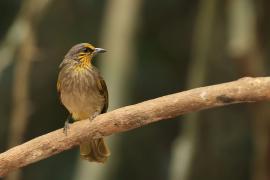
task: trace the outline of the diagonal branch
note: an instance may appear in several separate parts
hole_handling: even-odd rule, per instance
[[[96,138],[130,130],[161,120],[175,117],[183,114],[210,108],[218,107],[236,103],[251,102],[270,100],[270,77],[263,77],[259,78],[243,78],[236,81],[210,86],[198,88],[186,91],[165,96],[133,105],[124,107],[101,115],[97,117],[92,121],[82,121],[72,124],[67,136],[63,133],[62,129],[57,130],[36,138],[21,145],[15,147],[1,154],[0,155],[0,176],[4,176],[11,171],[46,158],[71,148],[79,144],[86,139],[90,138]]]

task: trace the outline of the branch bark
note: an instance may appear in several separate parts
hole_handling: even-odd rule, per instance
[[[130,130],[155,122],[178,116],[183,114],[210,108],[228,105],[237,103],[252,102],[270,100],[270,77],[262,77],[258,78],[243,78],[236,81],[210,86],[198,88],[157,98],[155,99],[117,109],[108,113],[100,115],[90,122],[88,120],[77,122],[71,125],[67,136],[64,135],[62,128],[41,136],[13,148],[1,154],[0,155],[0,176],[4,176],[13,170],[49,157],[78,145],[85,140],[89,138],[96,138]]]

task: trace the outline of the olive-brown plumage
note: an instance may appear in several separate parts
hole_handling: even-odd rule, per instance
[[[101,48],[96,48],[88,43],[82,43],[76,45],[71,48],[60,65],[60,70],[58,78],[57,87],[60,97],[61,101],[70,113],[75,121],[81,120],[89,118],[92,119],[96,116],[101,113],[106,113],[108,106],[108,94],[106,85],[97,68],[92,65],[92,60],[95,55],[102,52],[105,52],[105,50]],[[90,161],[101,162],[105,162],[110,154],[109,150],[104,142],[103,138],[98,139],[91,139],[87,142],[82,143],[80,146],[80,153],[81,157]]]

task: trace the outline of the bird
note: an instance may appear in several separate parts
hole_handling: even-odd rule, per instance
[[[106,50],[102,48],[95,48],[92,44],[88,43],[80,43],[73,46],[67,53],[64,58],[59,67],[59,71],[57,83],[57,89],[61,102],[69,112],[69,116],[65,122],[64,131],[66,134],[69,127],[69,123],[72,118],[75,122],[89,118],[91,120],[98,115],[107,111],[108,107],[108,92],[106,84],[99,71],[92,63],[94,57],[98,54],[106,52]],[[110,155],[110,151],[102,137],[97,139],[90,139],[80,144],[80,154],[81,158],[87,160],[91,162],[96,162],[103,163],[107,160]]]

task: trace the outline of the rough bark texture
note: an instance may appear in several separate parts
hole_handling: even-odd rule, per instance
[[[0,176],[4,176],[11,171],[17,168],[22,167],[74,147],[87,138],[97,138],[110,135],[114,133],[123,132],[152,123],[157,121],[174,117],[187,113],[215,107],[238,103],[270,100],[270,77],[263,77],[259,78],[243,78],[236,81],[210,86],[198,88],[186,91],[165,96],[133,105],[124,107],[99,116],[90,122],[89,120],[77,122],[71,125],[67,136],[64,134],[62,129],[57,130],[36,138],[21,145],[15,147],[1,154],[0,155]]]

